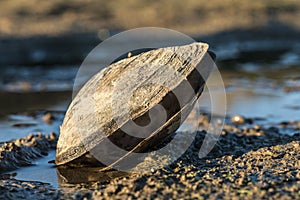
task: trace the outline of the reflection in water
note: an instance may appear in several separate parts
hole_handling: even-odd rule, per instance
[[[57,170],[58,183],[60,187],[68,186],[66,185],[71,184],[86,183],[93,182],[97,182],[95,181],[104,182],[109,181],[116,178],[129,176],[131,174],[124,172],[112,170],[112,171],[101,172],[101,168],[99,167],[84,167],[80,168],[64,166],[59,166],[58,165]]]
[[[244,115],[248,117],[262,117],[266,119],[266,122],[272,122],[274,123],[286,120],[290,121],[291,120],[300,120],[300,111],[297,109],[290,109],[290,106],[296,107],[297,105],[299,106],[300,99],[300,95],[297,93],[289,93],[289,94],[274,90],[273,93],[260,93],[250,90],[245,89],[243,90],[235,90],[227,93],[228,103],[229,101],[228,108],[231,114],[240,114]]]
[[[47,162],[55,157],[55,152],[56,151],[52,150],[48,152],[48,155],[35,160],[32,166],[24,167],[23,167],[8,173],[14,174],[12,173],[16,174],[15,179],[27,181],[38,181],[46,183],[50,183],[53,187],[57,188],[58,186],[58,180],[55,167]]]
[[[23,137],[29,134],[30,133],[37,134],[35,133],[41,132],[45,134],[47,133],[54,132],[59,135],[59,127],[64,117],[64,113],[62,112],[51,112],[51,115],[54,120],[52,121],[45,121],[43,118],[47,112],[41,111],[42,112],[37,112],[21,114],[5,115],[4,117],[0,118],[0,142],[3,142]]]
[[[67,105],[71,102],[71,91],[44,92],[35,92],[19,93],[1,92],[0,90],[0,114],[11,113],[17,113],[29,111],[44,110],[55,110],[64,111],[67,109]]]

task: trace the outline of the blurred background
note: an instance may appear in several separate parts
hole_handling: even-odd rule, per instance
[[[200,0],[165,0],[157,1],[135,0],[122,1],[84,0],[53,0],[49,1],[29,0],[0,0],[0,116],[5,119],[0,126],[2,130],[10,115],[14,113],[30,112],[38,110],[64,112],[71,100],[73,82],[79,66],[87,54],[104,39],[119,32],[134,28],[151,26],[168,28],[179,31],[192,37],[196,40],[209,43],[211,48],[217,55],[217,64],[220,70],[226,86],[228,102],[228,113],[233,114],[237,113],[249,117],[256,117],[273,121],[300,119],[300,67],[300,2],[296,0],[287,0],[283,1],[275,0],[212,0],[208,1]],[[15,118],[8,120],[21,120]]]
[[[299,21],[300,15],[299,11],[300,7],[299,1],[295,0],[288,0],[284,1],[276,0],[245,0],[241,1],[235,0],[212,0],[208,1],[200,0],[188,0],[186,1],[174,0],[169,1],[165,0],[156,1],[136,0],[129,0],[125,2],[120,0],[111,1],[95,0],[57,0],[47,1],[31,0],[27,1],[23,0],[2,0],[0,4],[0,27],[1,35],[6,36],[24,36],[47,35],[58,35],[67,33],[90,32],[96,32],[103,29],[112,30],[124,30],[137,27],[152,26],[164,27],[177,30],[191,35],[210,34],[222,31],[245,28],[258,28],[273,22],[283,24],[294,27],[299,27],[300,23]]]

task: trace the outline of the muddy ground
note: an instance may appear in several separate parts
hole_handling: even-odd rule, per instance
[[[56,135],[52,133],[48,135],[30,135],[21,139],[2,144],[0,153],[2,170],[7,166],[6,171],[2,173],[0,183],[0,199],[7,199],[100,199],[109,198],[122,199],[126,198],[131,199],[139,198],[152,199],[175,199],[184,198],[207,199],[275,199],[300,199],[300,121],[283,122],[272,126],[260,126],[259,119],[231,118],[227,118],[222,134],[212,151],[204,159],[199,159],[198,153],[205,135],[205,131],[198,132],[194,141],[187,151],[175,162],[161,169],[138,174],[117,173],[113,171],[107,172],[107,176],[101,180],[84,183],[72,183],[66,172],[59,180],[59,188],[55,188],[49,184],[40,182],[16,180],[13,174],[9,173],[9,168],[23,167],[30,164],[34,159],[47,153],[47,150],[55,148]],[[199,123],[203,126],[208,124],[208,115],[203,114]],[[87,170],[92,169],[77,169],[77,172]],[[25,160],[19,155],[25,155]],[[116,179],[113,174],[117,174]],[[30,154],[27,152],[35,152]]]

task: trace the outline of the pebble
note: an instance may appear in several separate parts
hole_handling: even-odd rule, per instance
[[[245,118],[243,116],[239,115],[235,115],[231,117],[231,122],[234,124],[240,125],[245,124]]]
[[[52,120],[55,120],[54,116],[49,112],[45,114],[42,118],[43,121],[49,124],[50,124],[54,121]]]

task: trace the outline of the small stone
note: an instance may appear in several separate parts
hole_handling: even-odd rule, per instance
[[[130,52],[128,52],[127,56],[129,59],[132,55],[132,53]]]
[[[43,116],[42,120],[43,118],[43,121],[49,124],[51,124],[54,119],[53,115],[51,113],[47,113]]]
[[[258,131],[261,130],[261,126],[256,124],[256,126],[255,124],[253,128]]]
[[[55,133],[53,132],[51,132],[50,135],[50,140],[56,140],[57,137]]]
[[[239,115],[233,115],[235,116],[231,117],[231,122],[235,124],[239,124],[240,125],[245,123],[245,118],[243,116]]]
[[[35,136],[31,133],[27,136],[26,137],[27,140],[30,140]]]
[[[14,142],[16,146],[20,147],[22,144],[21,145],[21,140],[19,139]]]

